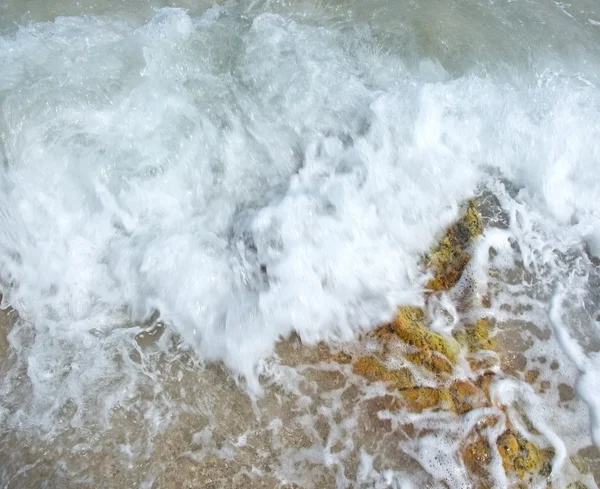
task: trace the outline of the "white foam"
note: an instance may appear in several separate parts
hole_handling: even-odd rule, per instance
[[[600,155],[600,97],[592,81],[579,72],[549,70],[526,77],[519,67],[510,76],[454,74],[435,59],[423,59],[413,74],[401,56],[381,50],[368,28],[349,32],[333,27],[320,27],[271,12],[243,16],[230,4],[197,17],[178,9],[160,9],[148,23],[137,27],[106,17],[69,17],[23,27],[0,38],[0,126],[5,170],[0,175],[0,275],[4,282],[4,303],[15,307],[23,320],[8,338],[18,361],[31,379],[33,396],[9,421],[49,427],[68,399],[81,406],[103,393],[100,409],[106,411],[134,393],[142,367],[128,357],[140,322],[159,310],[161,318],[203,360],[222,360],[258,390],[256,363],[271,352],[275,340],[296,330],[305,342],[347,338],[390,317],[398,303],[418,303],[425,280],[420,259],[443,228],[457,216],[459,204],[483,186],[497,190],[510,217],[508,232],[486,231],[473,265],[476,279],[486,277],[484,249],[494,248],[507,265],[511,241],[517,243],[523,264],[552,290],[565,271],[557,252],[582,251],[584,241],[594,253],[600,249],[600,189],[596,164]],[[582,376],[579,386],[593,412],[598,410],[592,376]],[[441,304],[453,319],[435,326],[449,332],[457,320],[449,303]],[[585,371],[598,371],[594,357],[587,356]],[[516,191],[502,193],[500,180],[509,181]],[[16,370],[4,380],[9,395]],[[571,327],[557,322],[556,335]],[[457,484],[467,476],[457,472]]]
[[[440,108],[428,87],[412,91],[416,97],[408,105],[402,93],[380,91],[356,75],[369,69],[341,49],[339,34],[299,25],[269,13],[257,17],[232,52],[209,53],[224,50],[222,38],[234,36],[233,32],[212,36],[224,11],[217,8],[198,20],[179,10],[161,10],[150,23],[134,31],[102,19],[66,18],[20,30],[14,37],[3,38],[3,64],[12,68],[2,78],[8,170],[3,176],[2,215],[2,275],[13,284],[5,297],[27,321],[35,322],[37,343],[65,335],[94,349],[103,347],[88,338],[93,329],[111,337],[123,334],[131,339],[135,331],[119,329],[127,319],[126,306],[135,320],[145,319],[156,309],[205,359],[223,359],[232,369],[248,374],[277,338],[295,329],[307,341],[350,337],[355,330],[382,321],[397,303],[416,300],[420,277],[418,259],[438,231],[456,215],[458,202],[471,193],[476,181],[468,163],[458,169],[441,137]],[[233,75],[222,71],[218,61],[227,56],[239,56]],[[59,363],[64,363],[60,347],[49,354]],[[38,355],[30,370],[46,369]],[[444,174],[444,194],[432,199],[422,196],[438,194]],[[89,36],[88,45],[74,40],[83,35]],[[40,74],[31,80],[26,74],[35,68]],[[44,79],[44,91],[37,89],[38,79]],[[56,63],[58,57],[78,62]]]
[[[579,372],[576,388],[579,395],[586,403],[590,411],[592,442],[600,448],[600,381],[597,376],[600,369],[600,355],[595,352],[587,353],[569,333],[570,328],[563,322],[562,304],[567,296],[563,287],[559,287],[553,299],[550,315],[555,334],[569,360],[573,363]]]

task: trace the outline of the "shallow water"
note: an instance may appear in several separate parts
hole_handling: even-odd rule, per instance
[[[232,476],[240,487],[273,487],[287,483],[307,487],[372,487],[475,486],[456,460],[438,457],[457,448],[466,421],[429,413],[411,421],[421,431],[435,430],[435,438],[402,434],[404,420],[382,420],[376,413],[382,386],[366,385],[349,367],[313,358],[295,359],[295,348],[308,355],[320,340],[337,346],[391,318],[398,304],[422,304],[427,275],[421,259],[468,197],[494,195],[501,222],[488,217],[485,233],[477,242],[469,272],[478,298],[488,294],[501,348],[502,380],[494,391],[497,406],[512,406],[533,420],[537,437],[556,451],[551,480],[559,488],[581,478],[594,488],[600,441],[600,302],[597,257],[600,253],[600,91],[600,10],[594,2],[313,2],[292,2],[60,2],[0,2],[0,276],[4,305],[14,311],[12,324],[1,324],[0,481],[4,487],[111,487],[226,486]],[[480,306],[460,310],[457,293],[449,293],[434,326],[445,331],[482,312]],[[580,474],[569,457],[583,453],[584,474]],[[292,331],[306,346],[293,348]],[[524,376],[537,368],[537,381]],[[497,473],[496,487],[507,485]]]

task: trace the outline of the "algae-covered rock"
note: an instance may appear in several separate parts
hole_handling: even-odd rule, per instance
[[[404,306],[399,308],[395,318],[392,322],[377,329],[375,333],[381,340],[398,339],[407,345],[409,351],[405,353],[405,358],[415,364],[419,365],[436,374],[451,373],[458,358],[460,348],[455,339],[441,335],[429,330],[426,325],[426,317],[423,308],[411,306]],[[447,290],[457,282],[471,257],[468,249],[473,238],[482,233],[482,221],[474,201],[469,201],[460,219],[448,229],[438,245],[431,254],[428,260],[428,265],[432,270],[434,277],[427,286],[434,290]],[[489,337],[489,322],[483,318],[471,327],[465,329],[465,339],[472,351],[483,349],[492,349],[493,345]],[[377,370],[371,363],[369,370],[373,372]]]
[[[426,387],[420,386],[402,390],[401,392],[406,401],[406,406],[410,411],[419,413],[427,409],[432,409],[436,408],[442,410],[448,411],[452,409],[452,399],[447,389],[442,387],[443,388]]]
[[[470,472],[481,477],[488,475],[488,467],[492,459],[492,453],[491,448],[486,438],[481,436],[479,436],[466,445],[462,451],[462,458],[465,465]]]
[[[457,414],[464,414],[474,409],[486,406],[489,404],[484,392],[472,382],[467,380],[457,380],[450,385],[449,392],[453,402],[454,410]]]
[[[383,381],[398,389],[405,389],[414,386],[414,381],[410,370],[406,368],[398,369],[392,369],[388,368],[379,361],[374,356],[364,356],[357,359],[353,366],[354,373],[363,377],[371,382]]]
[[[453,334],[455,339],[461,344],[467,347],[470,352],[477,352],[483,350],[496,350],[496,343],[494,339],[490,334],[491,326],[490,320],[487,318],[481,318],[474,323],[465,325]]]
[[[455,224],[448,228],[446,232],[427,259],[427,267],[431,269],[434,277],[427,283],[427,288],[436,291],[448,290],[457,283],[471,258],[469,250],[472,240],[483,232],[482,219],[473,199],[467,205],[461,217]]]
[[[321,374],[308,369],[304,375],[322,390],[338,390],[347,385],[343,395],[344,403],[349,405],[360,404],[373,447],[380,450],[380,442],[384,435],[396,444],[400,436],[415,438],[428,431],[407,422],[398,429],[399,416],[393,418],[380,416],[381,411],[421,413],[429,410],[451,412],[449,417],[480,416],[475,410],[493,405],[489,390],[494,380],[513,373],[499,368],[496,339],[493,334],[494,320],[483,317],[475,321],[470,318],[479,317],[481,302],[465,301],[458,305],[459,323],[450,337],[431,331],[429,327],[430,320],[424,307],[400,306],[393,320],[365,335],[354,345],[343,345],[343,351],[318,346],[311,355],[300,355],[294,343],[289,346],[296,362],[336,362],[338,368]],[[494,442],[488,429],[507,419],[499,414],[482,417],[470,433],[461,433],[460,452],[454,455],[461,458],[476,488],[492,488],[498,454],[512,488],[529,487],[534,483],[545,483],[551,471],[553,451],[537,446],[511,425]],[[449,228],[428,258],[428,264],[434,276],[427,286],[434,291],[448,290],[457,283],[471,257],[469,250],[474,237],[482,232],[481,218],[472,200],[458,222]],[[346,382],[349,368],[343,364],[351,364],[353,373],[370,383],[381,382],[388,386],[378,397],[362,398],[354,376]],[[524,369],[517,374],[520,379],[547,389],[550,382],[539,378],[539,369]],[[526,431],[541,436],[525,418]],[[585,468],[579,459],[571,459],[583,475]],[[453,300],[465,290],[461,287],[451,294]],[[567,487],[583,489],[586,485],[576,482]],[[436,298],[425,293],[425,302]],[[418,371],[416,367],[424,367],[428,372]],[[507,410],[501,404],[497,410]],[[395,367],[398,363],[409,366]]]
[[[513,429],[508,429],[497,439],[497,447],[501,457],[504,468],[508,473],[515,473],[521,480],[528,474],[533,474],[537,473],[543,475],[547,472],[552,456],[551,451],[541,449],[525,438],[517,431]]]
[[[352,357],[348,354],[344,352],[339,352],[335,354],[334,354],[332,358],[336,363],[343,364],[347,364],[351,363],[352,359]]]
[[[511,431],[506,431],[498,438],[497,442],[497,446],[503,462],[504,469],[509,469],[513,467],[515,458],[519,455],[520,451],[519,444],[516,435]]]
[[[451,372],[453,368],[452,364],[457,360],[459,351],[458,344],[451,338],[445,337],[428,329],[425,324],[425,314],[422,308],[407,306],[399,307],[397,315],[391,323],[377,330],[377,334],[384,337],[391,335],[408,345],[413,351],[407,354],[406,358],[413,363],[418,364],[436,373],[445,372]]]

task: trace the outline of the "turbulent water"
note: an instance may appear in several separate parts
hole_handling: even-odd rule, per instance
[[[526,388],[507,385],[495,393],[507,404],[519,396],[557,452],[555,487],[566,485],[570,453],[593,453],[600,442],[600,282],[596,259],[600,250],[600,7],[596,2],[353,1],[155,2],[2,0],[0,6],[0,272],[3,305],[13,311],[0,332],[0,487],[167,487],[179,471],[200,487],[230,487],[213,474],[176,465],[180,457],[202,464],[211,457],[240,463],[235,452],[264,418],[273,434],[284,415],[269,418],[269,389],[294,390],[297,371],[273,362],[275,342],[295,331],[304,343],[345,341],[391,317],[397,305],[419,303],[427,276],[421,266],[422,256],[458,214],[460,203],[476,195],[494,195],[503,210],[503,225],[486,229],[475,254],[473,274],[494,291],[493,309],[498,322],[535,324],[536,332],[513,331],[513,357],[549,370],[555,389],[545,397],[522,394]],[[278,462],[268,475],[274,485],[288,483],[303,487],[419,487],[422,482],[469,488],[469,481],[442,475],[452,462],[431,458],[427,443],[405,450],[406,463],[372,462],[374,441],[335,452],[331,437],[343,440],[353,433],[352,416],[337,420],[334,395],[319,416],[304,405],[302,424],[318,431],[318,416],[329,419],[329,443],[287,446],[275,435],[248,456],[241,488],[262,476],[257,453],[272,450]],[[314,466],[336,467],[355,466],[327,479]],[[559,384],[577,394],[558,401]]]

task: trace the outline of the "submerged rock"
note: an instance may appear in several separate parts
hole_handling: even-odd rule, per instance
[[[447,388],[442,387],[438,388],[434,387],[429,387],[419,386],[408,389],[402,390],[402,396],[404,397],[408,410],[419,413],[428,409],[442,410],[449,411],[453,409],[453,402],[450,394]]]
[[[450,373],[453,369],[452,364],[458,359],[459,347],[453,338],[443,336],[430,330],[426,326],[426,317],[423,308],[408,306],[399,307],[397,315],[391,323],[376,330],[376,335],[388,340],[392,338],[400,340],[408,346],[410,350],[405,356],[411,362],[420,365],[433,372],[438,373],[443,372]]]
[[[449,388],[449,393],[452,399],[454,411],[458,414],[463,414],[478,408],[489,405],[489,402],[484,391],[472,382],[468,380],[457,380],[452,383]]]
[[[369,398],[364,405],[370,425],[379,434],[372,439],[375,444],[385,435],[413,438],[419,436],[419,431],[411,423],[403,424],[399,433],[395,433],[390,413],[408,412],[413,413],[439,412],[459,417],[478,416],[477,409],[493,406],[489,388],[495,379],[506,374],[499,370],[498,344],[492,333],[495,323],[487,317],[459,322],[450,337],[430,330],[431,319],[425,307],[400,306],[392,321],[377,328],[352,345],[346,345],[343,351],[333,352],[328,351],[318,355],[320,361],[333,362],[343,371],[352,373],[370,383],[381,382],[388,386],[387,394]],[[488,429],[500,422],[501,414],[485,416],[470,433],[464,434],[458,456],[476,483],[474,487],[488,488],[494,486],[492,463],[501,464],[512,487],[525,487],[545,480],[550,473],[553,456],[552,450],[539,447],[511,425],[496,439],[489,436]],[[427,259],[426,265],[434,276],[426,286],[433,291],[450,291],[458,282],[471,258],[470,248],[474,238],[482,232],[482,220],[474,201],[470,200],[458,222],[449,228]],[[531,383],[537,380],[539,372],[531,368],[523,377]],[[468,307],[460,312],[470,318],[474,316],[473,304],[467,301]],[[490,307],[485,302],[474,307]],[[352,399],[359,398],[358,389]],[[432,294],[425,294],[426,303]],[[400,439],[393,438],[396,446]],[[505,406],[495,406],[504,411]]]
[[[471,258],[470,247],[473,239],[484,231],[481,216],[477,209],[475,201],[471,199],[467,205],[465,211],[457,222],[448,228],[446,232],[427,259],[427,267],[433,272],[433,277],[427,284],[427,288],[436,291],[448,290],[457,283]]]
[[[496,342],[491,333],[492,323],[486,316],[471,323],[459,325],[451,338],[429,330],[429,319],[424,308],[412,306],[400,306],[392,322],[376,329],[368,338],[375,338],[379,343],[380,356],[401,355],[402,359],[429,372],[437,386],[419,385],[408,368],[392,369],[374,356],[361,356],[353,363],[353,372],[371,382],[382,381],[399,391],[403,403],[393,402],[393,411],[404,409],[414,413],[420,413],[427,410],[452,412],[460,416],[466,415],[476,409],[492,405],[489,387],[495,376],[486,366],[486,356],[481,357],[482,352],[496,351]],[[550,450],[540,449],[511,426],[497,440],[495,446],[491,446],[487,436],[480,432],[470,436],[460,452],[466,468],[486,486],[495,450],[499,455],[508,478],[527,483],[546,474],[549,470],[553,454]],[[474,201],[470,201],[458,222],[450,227],[427,259],[427,266],[434,275],[426,286],[433,291],[447,291],[457,283],[471,258],[470,247],[474,237],[482,233],[482,221]],[[449,377],[463,354],[469,365],[477,371],[476,380],[456,379]],[[341,355],[340,362],[347,361],[347,356]]]
[[[496,343],[494,339],[490,334],[491,324],[489,318],[481,318],[473,324],[467,324],[455,332],[454,336],[457,341],[467,347],[470,352],[476,352],[484,350],[496,350]]]
[[[468,470],[476,476],[485,478],[489,475],[488,467],[492,460],[493,455],[492,450],[488,441],[484,436],[477,436],[474,440],[467,443],[462,452],[463,461]]]
[[[383,381],[398,389],[405,389],[414,386],[414,382],[413,377],[409,369],[405,368],[399,369],[391,369],[386,367],[373,356],[364,356],[357,359],[353,366],[354,373],[363,377],[371,382]]]
[[[497,448],[502,460],[503,467],[508,473],[512,473],[517,475],[519,479],[524,480],[526,476],[538,473],[541,475],[548,475],[551,469],[550,466],[553,455],[552,450],[542,449],[538,448],[535,444],[525,438],[516,429],[508,429],[497,439]]]

